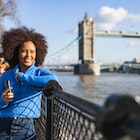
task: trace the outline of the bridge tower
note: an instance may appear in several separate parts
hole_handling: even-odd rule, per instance
[[[85,64],[94,63],[93,53],[93,49],[94,45],[93,46],[94,36],[94,22],[93,20],[91,21],[88,19],[87,12],[84,17],[84,20],[80,23],[79,24],[79,36],[83,37],[81,38],[83,39],[79,40],[79,63],[81,64]]]
[[[95,24],[93,20],[89,20],[88,15],[87,17],[87,13],[86,12],[83,20],[83,21],[80,22],[78,26],[79,27],[78,30],[79,31],[78,36],[82,38],[79,41],[79,64],[74,67],[74,73],[77,74],[89,74],[100,75],[100,69],[99,65],[94,63],[94,44],[95,28]]]

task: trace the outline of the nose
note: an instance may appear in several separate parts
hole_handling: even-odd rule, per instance
[[[27,51],[26,56],[30,56],[31,55],[30,51]]]

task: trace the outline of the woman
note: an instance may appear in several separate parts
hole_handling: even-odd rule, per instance
[[[42,87],[44,87],[48,81],[53,80],[58,81],[58,78],[52,73],[48,69],[39,67],[43,62],[45,56],[47,52],[47,47],[46,42],[44,36],[40,34],[35,32],[34,30],[30,30],[24,27],[23,28],[13,29],[7,32],[2,35],[2,45],[5,58],[9,64],[11,69],[5,72],[0,78],[0,140],[12,139],[13,140],[36,140],[35,131],[34,129],[33,118],[40,118],[40,112],[42,92]],[[4,84],[6,80],[10,81],[9,87],[5,87]]]

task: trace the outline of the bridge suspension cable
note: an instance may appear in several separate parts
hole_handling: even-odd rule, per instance
[[[76,38],[70,43],[66,46],[55,53],[47,57],[46,58],[47,61],[51,60],[65,53],[75,42],[79,41],[79,40],[83,37],[79,36]]]

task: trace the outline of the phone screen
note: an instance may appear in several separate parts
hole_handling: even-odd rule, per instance
[[[10,81],[8,80],[7,79],[4,83],[5,89],[10,88],[8,87],[12,87],[10,85]],[[10,91],[11,93],[11,88]]]

